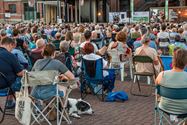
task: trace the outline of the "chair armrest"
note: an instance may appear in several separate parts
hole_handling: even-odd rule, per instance
[[[60,81],[56,84],[61,85],[68,88],[73,88],[71,89],[77,88],[77,83],[79,80],[80,79],[75,79],[77,78],[65,81]]]

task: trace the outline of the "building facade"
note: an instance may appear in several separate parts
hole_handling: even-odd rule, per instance
[[[142,11],[149,10],[150,7],[161,7],[165,6],[165,0],[134,0],[134,10],[137,11]],[[110,0],[110,12],[117,12],[130,11],[130,0]],[[187,0],[169,0],[169,6],[187,6]]]
[[[57,20],[60,19],[65,22],[75,22],[79,23],[84,22],[107,22],[108,20],[108,13],[111,12],[118,12],[123,11],[130,12],[130,0],[0,0],[0,5],[3,5],[0,9],[0,21],[9,22],[30,20],[34,20],[39,19],[48,23],[55,23],[61,20]],[[149,10],[150,7],[163,7],[165,4],[165,0],[134,0],[134,7],[135,11],[142,11]],[[169,6],[187,6],[187,0],[169,0]],[[38,2],[34,6],[30,7],[28,3],[28,1],[36,1]]]
[[[44,19],[47,23],[51,22],[52,23],[58,22],[58,19],[62,19],[62,21],[67,22],[78,22],[76,23],[83,22],[106,22],[108,17],[109,7],[108,0],[62,0],[56,1],[48,0],[42,1],[44,0],[41,0],[37,2],[37,10],[40,14],[40,18],[44,18]]]

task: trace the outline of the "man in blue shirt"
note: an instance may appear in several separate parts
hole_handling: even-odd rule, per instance
[[[23,71],[19,63],[17,58],[11,52],[16,45],[16,42],[12,39],[8,37],[6,37],[2,39],[0,49],[0,72],[4,74],[6,76],[7,80],[3,79],[2,75],[1,77],[0,75],[0,87],[1,89],[6,88],[10,85],[13,90],[14,91],[19,91],[21,85],[20,81],[20,77],[23,76]],[[9,101],[12,101],[11,97],[9,97]]]

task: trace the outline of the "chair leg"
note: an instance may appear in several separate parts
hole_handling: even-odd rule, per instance
[[[133,84],[137,84],[139,92],[140,93],[142,92],[141,87],[142,86],[144,85],[140,85],[140,80],[139,82],[140,76],[134,75],[134,83],[131,84],[130,92],[132,95],[139,96],[143,96],[147,97],[151,95],[152,91],[152,88],[153,86],[150,81],[151,81],[149,76],[146,77],[149,77],[149,83],[151,84],[147,84],[151,87],[147,90],[149,90],[149,93],[147,94],[137,94],[139,93],[135,94],[137,93],[133,93]]]
[[[4,104],[4,108],[3,110],[0,106],[0,110],[2,113],[2,117],[0,121],[0,123],[2,123],[4,119],[6,112],[6,107],[8,99],[8,96],[6,96],[5,105]],[[9,89],[8,92],[9,94]]]
[[[102,91],[101,89],[102,93],[102,101],[104,101],[104,87],[102,83]]]
[[[124,63],[121,63],[120,66],[121,70],[120,68],[121,74],[121,81],[124,81]]]
[[[138,85],[139,92],[141,92],[140,83],[139,82],[138,75],[136,78]]]
[[[131,79],[133,79],[133,71],[132,62],[130,58],[129,61],[130,73]]]

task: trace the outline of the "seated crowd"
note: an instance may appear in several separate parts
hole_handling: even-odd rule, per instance
[[[121,27],[115,24],[58,24],[48,25],[43,23],[33,24],[26,24],[17,24],[13,25],[5,24],[0,24],[0,72],[6,75],[14,91],[19,91],[21,84],[21,79],[24,69],[32,71],[51,70],[56,70],[60,72],[62,79],[73,79],[79,76],[81,71],[81,59],[96,60],[102,58],[103,68],[108,68],[111,61],[110,50],[116,50],[120,55],[120,61],[123,61],[123,58],[132,58],[133,55],[143,55],[148,56],[153,59],[154,64],[158,77],[156,80],[156,84],[163,84],[169,86],[186,87],[187,80],[185,79],[186,73],[182,71],[184,70],[187,63],[186,59],[187,55],[187,24],[177,24],[173,23],[159,24],[155,23],[147,24],[128,24]],[[47,99],[54,95],[55,95],[55,85],[47,85],[46,87],[38,86],[32,89],[32,95],[38,98]],[[173,67],[171,71],[167,71],[161,72],[162,68],[161,67],[160,55],[174,56]],[[152,67],[148,65],[136,64],[137,69],[141,72],[153,72]],[[171,102],[163,97],[160,104],[163,109],[167,110],[167,103]],[[11,109],[15,105],[11,96],[6,106]],[[0,88],[7,88],[4,80],[0,79]],[[181,108],[171,112],[180,112],[184,109],[187,111],[186,105]],[[111,85],[105,85],[110,87],[109,92],[113,91],[115,79]],[[103,71],[104,78],[110,76],[109,72]],[[7,32],[8,28],[12,32]],[[59,94],[63,96],[63,91]],[[181,81],[181,84],[180,84],[176,81]],[[174,51],[177,46],[178,50]],[[184,60],[181,60],[184,56]]]

